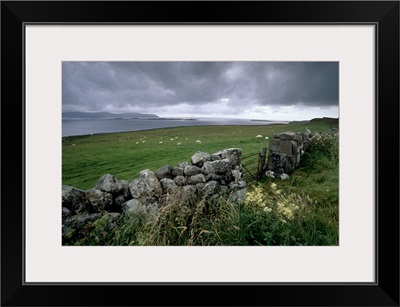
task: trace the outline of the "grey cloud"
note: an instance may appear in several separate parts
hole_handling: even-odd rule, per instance
[[[62,96],[63,110],[76,110],[99,111],[111,108],[117,112],[121,110],[153,108],[178,105],[183,103],[195,106],[212,103],[219,103],[222,99],[232,107],[261,106],[299,105],[308,106],[338,106],[339,63],[335,62],[63,62],[62,71]]]

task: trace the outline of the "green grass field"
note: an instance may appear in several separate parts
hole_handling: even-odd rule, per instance
[[[64,137],[62,143],[62,184],[76,187],[84,190],[92,188],[103,175],[109,173],[120,179],[129,181],[138,177],[140,171],[146,169],[156,170],[164,165],[169,164],[173,166],[180,162],[189,161],[191,156],[198,151],[213,153],[223,149],[237,147],[243,149],[243,156],[259,152],[261,147],[267,147],[268,142],[265,137],[272,138],[273,133],[289,131],[304,131],[308,128],[314,133],[323,131],[332,127],[338,127],[338,120],[332,119],[317,119],[308,123],[244,126],[207,126],[170,128],[120,133],[115,133],[69,137]],[[261,139],[254,137],[259,134],[264,137]],[[195,142],[200,139],[201,145]],[[179,141],[182,145],[178,146]]]
[[[74,245],[148,245],[152,246],[169,245],[210,245],[239,246],[273,245],[337,246],[339,242],[339,159],[338,134],[321,137],[321,141],[313,141],[303,159],[299,168],[294,171],[287,180],[277,180],[265,176],[247,188],[247,196],[244,202],[235,204],[223,199],[220,204],[210,211],[204,202],[200,201],[193,207],[180,202],[178,197],[174,202],[163,205],[155,216],[136,216],[122,215],[116,226],[112,223],[106,213],[92,225],[89,225],[87,235],[76,242],[70,242]],[[167,164],[173,165],[188,160],[198,150],[213,153],[223,149],[234,147],[242,148],[244,156],[259,152],[261,147],[267,147],[268,141],[265,137],[272,138],[275,132],[310,130],[314,133],[319,133],[331,128],[338,128],[338,120],[330,119],[317,119],[306,123],[299,123],[286,125],[183,127],[123,133],[117,133],[63,138],[63,184],[69,185],[82,189],[88,189],[94,186],[102,175],[109,173],[115,175],[119,179],[131,180],[137,177],[141,170],[148,168],[154,171]],[[195,142],[200,139],[201,145]],[[262,139],[256,138],[260,134]]]

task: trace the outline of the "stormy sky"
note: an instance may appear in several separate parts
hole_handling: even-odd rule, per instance
[[[62,103],[63,111],[105,111],[117,113],[129,112],[150,113],[165,116],[231,117],[277,120],[298,120],[324,116],[329,117],[339,117],[339,62],[62,62]]]

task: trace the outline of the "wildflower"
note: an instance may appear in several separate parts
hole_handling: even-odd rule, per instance
[[[274,183],[271,183],[271,188],[274,189],[277,187],[276,183],[272,182]]]

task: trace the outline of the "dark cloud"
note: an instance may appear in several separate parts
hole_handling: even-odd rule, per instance
[[[234,109],[239,113],[247,107],[267,106],[275,108],[282,106],[323,107],[338,106],[339,86],[339,62],[63,62],[62,69],[62,96],[63,110],[100,111],[134,111],[152,109],[164,110],[182,105],[193,106],[193,110],[214,104],[223,104]]]

